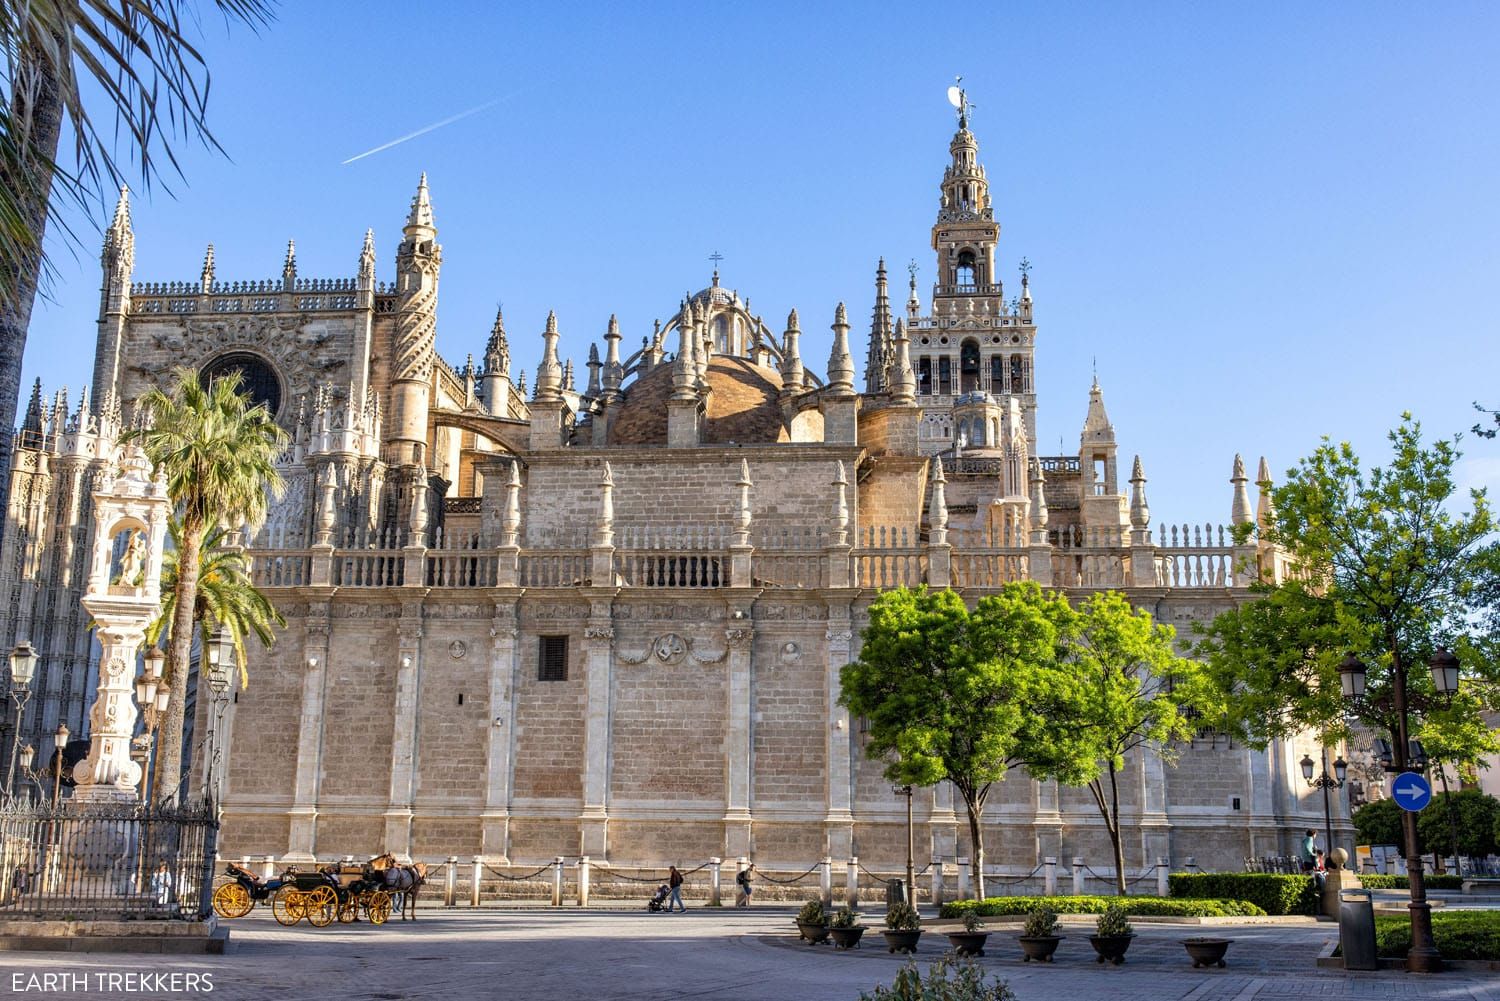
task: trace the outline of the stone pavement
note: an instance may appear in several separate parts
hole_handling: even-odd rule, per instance
[[[0,997],[44,972],[80,974],[130,970],[212,974],[214,999],[359,999],[363,1001],[487,998],[571,1001],[855,1001],[861,991],[890,981],[904,960],[888,955],[874,929],[868,947],[847,954],[795,942],[789,909],[693,910],[684,915],[563,911],[427,911],[408,924],[280,928],[263,909],[233,924],[230,955],[188,958],[0,953]],[[1141,925],[1124,967],[1096,965],[1082,923],[1070,923],[1055,965],[1022,964],[1009,927],[996,930],[983,966],[1007,978],[1022,1001],[1065,999],[1283,1001],[1439,998],[1454,1001],[1500,1001],[1500,977],[1463,974],[1418,978],[1399,973],[1343,973],[1316,970],[1313,959],[1336,932],[1332,925],[1193,926]],[[1221,934],[1235,939],[1226,970],[1193,971],[1178,940],[1195,934]],[[69,991],[66,997],[185,997],[181,994]],[[946,939],[929,933],[918,955],[923,964],[942,954]]]

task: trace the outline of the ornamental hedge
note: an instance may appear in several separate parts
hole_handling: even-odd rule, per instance
[[[1268,915],[1313,915],[1318,912],[1319,894],[1314,878],[1309,875],[1254,873],[1174,873],[1169,876],[1169,890],[1171,897],[1189,899],[1227,899],[1251,902]]]
[[[1460,960],[1500,960],[1500,912],[1490,911],[1433,912],[1431,920],[1436,947],[1445,959]],[[1411,947],[1410,920],[1407,915],[1375,917],[1378,956],[1403,958]]]
[[[1364,888],[1371,889],[1409,889],[1409,881],[1406,875],[1366,874],[1359,877]],[[1437,875],[1424,872],[1424,886],[1430,890],[1462,890],[1463,877],[1451,874]]]
[[[1120,904],[1128,916],[1219,917],[1262,916],[1267,912],[1252,902],[1234,899],[1174,899],[1149,896],[1073,896],[1029,897],[988,897],[980,901],[966,900],[945,903],[939,912],[942,918],[958,918],[971,911],[981,917],[1012,916],[1024,915],[1039,907],[1046,907],[1059,914],[1100,914],[1113,904]]]

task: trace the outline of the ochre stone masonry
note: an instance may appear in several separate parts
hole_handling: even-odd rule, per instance
[[[527,317],[544,350],[536,373],[512,372],[506,318],[497,315],[475,363],[451,366],[434,351],[442,251],[425,176],[396,245],[393,280],[378,281],[374,233],[366,233],[352,278],[299,279],[291,246],[278,279],[219,281],[211,248],[196,281],[136,282],[128,196],[106,234],[96,367],[82,399],[33,397],[20,435],[0,575],[10,614],[0,643],[30,639],[43,654],[24,738],[41,747],[60,721],[81,732],[95,669],[80,597],[93,516],[88,499],[106,452],[142,394],[180,363],[211,373],[237,366],[292,438],[278,464],[288,489],[253,535],[231,540],[250,551],[256,581],[288,618],[273,650],[252,650],[249,685],[231,706],[224,854],[303,859],[376,854],[540,864],[560,855],[645,865],[745,857],[795,873],[828,856],[892,872],[905,861],[905,801],[864,755],[861,724],[836,705],[838,670],[857,654],[870,600],[893,585],[953,586],[971,602],[1012,580],[1032,579],[1078,598],[1113,587],[1180,632],[1247,598],[1251,580],[1283,573],[1279,553],[1241,546],[1220,525],[1152,525],[1142,462],[1124,464],[1098,382],[1077,398],[1078,451],[1040,455],[1035,369],[1047,360],[1025,265],[1006,288],[997,256],[1000,230],[976,139],[962,120],[949,147],[931,239],[935,276],[925,305],[912,272],[903,309],[880,262],[862,372],[855,372],[848,308],[827,303],[772,327],[718,277],[648,330],[624,331],[612,317]],[[1161,856],[1238,869],[1244,855],[1285,852],[1322,809],[1296,768],[1312,737],[1254,751],[1205,732],[1169,767],[1154,753],[1132,754],[1123,777],[1127,865],[1137,873]],[[1089,794],[1012,776],[994,789],[986,815],[989,862],[1023,874],[1049,855],[1109,868],[1107,838]],[[913,808],[918,859],[967,857],[967,828],[951,788],[917,790]],[[825,366],[801,357],[802,330],[833,318],[834,348]],[[1246,469],[1236,457],[1230,479],[1232,524],[1253,520]],[[582,329],[604,337],[582,353]],[[544,637],[559,659],[542,664]]]

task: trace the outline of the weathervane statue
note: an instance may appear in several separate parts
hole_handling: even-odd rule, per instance
[[[958,112],[960,128],[967,129],[969,113],[974,106],[967,100],[965,90],[961,87],[962,75],[956,77],[956,83],[948,88],[947,93],[948,101]]]

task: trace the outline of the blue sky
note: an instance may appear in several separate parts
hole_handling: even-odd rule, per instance
[[[1435,434],[1469,428],[1475,398],[1500,406],[1500,169],[1500,8],[1492,5],[890,4],[420,4],[373,2],[291,4],[259,35],[205,21],[204,49],[214,69],[210,122],[231,160],[188,149],[183,181],[138,197],[136,280],[196,280],[206,243],[214,243],[221,280],[277,277],[288,238],[296,238],[301,276],[352,276],[365,227],[373,227],[384,281],[419,171],[428,171],[443,250],[438,350],[454,364],[481,352],[497,303],[503,301],[515,362],[534,371],[547,310],[558,310],[563,349],[580,364],[614,312],[632,346],[688,292],[708,284],[711,252],[723,253],[722,274],[778,330],[793,305],[802,315],[804,357],[823,369],[835,303],[848,302],[862,364],[876,258],[885,255],[896,277],[915,258],[925,303],[934,277],[928,241],[953,122],[943,91],[962,72],[1002,231],[999,262],[1008,281],[1022,256],[1034,264],[1042,451],[1076,450],[1094,360],[1125,458],[1142,453],[1155,520],[1227,521],[1232,454],[1267,455],[1278,474],[1328,433],[1377,458],[1401,410],[1412,409]],[[101,207],[76,257],[57,241],[59,279],[33,319],[25,376],[76,390],[89,376],[98,301],[97,226],[109,213]],[[1500,444],[1469,440],[1464,476],[1471,483],[1500,482]],[[342,160],[489,100],[486,111],[349,165]]]

